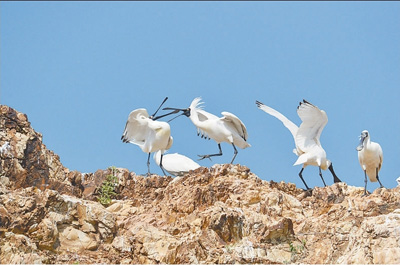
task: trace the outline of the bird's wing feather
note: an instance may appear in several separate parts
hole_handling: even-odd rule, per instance
[[[198,119],[202,122],[209,120],[215,119],[219,119],[220,118],[212,114],[201,109],[197,108],[196,110],[198,117]],[[201,128],[197,127],[198,135],[200,136],[201,134],[201,137],[206,139],[209,138],[208,134],[203,130]]]
[[[139,145],[143,144],[150,129],[149,126],[149,121],[151,121],[147,112],[145,109],[136,109],[129,114],[123,134],[121,138],[124,142],[130,142],[134,144]]]
[[[203,121],[213,119],[218,119],[218,117],[212,114],[201,109],[197,109],[196,112],[197,110],[198,117],[200,121]]]
[[[282,114],[274,109],[270,107],[265,105],[262,103],[258,101],[256,101],[258,108],[262,110],[280,120],[283,124],[291,133],[295,141],[296,141],[296,135],[299,129],[297,125],[295,124]]]
[[[320,136],[324,128],[328,121],[328,117],[324,111],[313,105],[305,100],[298,105],[297,112],[302,122],[295,138],[296,146],[303,151],[305,151],[316,144],[321,147],[320,140]]]
[[[231,113],[227,112],[222,112],[221,114],[225,117],[221,118],[224,119],[226,121],[231,123],[237,131],[240,136],[246,141],[248,137],[247,129],[246,128],[244,124],[238,117]]]
[[[310,153],[302,153],[304,154],[299,154],[299,156],[295,163],[292,165],[294,166],[306,163],[308,160],[308,154]]]

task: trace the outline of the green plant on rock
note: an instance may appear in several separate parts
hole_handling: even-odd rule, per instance
[[[306,240],[304,239],[303,238],[300,245],[295,246],[291,240],[289,243],[289,248],[291,255],[291,259],[290,263],[292,263],[305,253],[306,244]]]
[[[118,177],[115,175],[119,172],[118,171],[115,166],[114,166],[107,168],[110,170],[110,174],[107,175],[100,188],[98,200],[101,204],[106,206],[110,204],[112,199],[117,195],[115,188],[118,186]]]

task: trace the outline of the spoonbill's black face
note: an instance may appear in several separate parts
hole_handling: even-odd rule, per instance
[[[356,151],[361,151],[364,147],[364,142],[368,137],[369,133],[368,135],[368,131],[363,131],[361,134],[360,138],[360,142],[356,149],[358,150]]]
[[[182,114],[182,115],[186,115],[184,116],[188,117],[190,116],[190,108],[188,108],[184,110]]]

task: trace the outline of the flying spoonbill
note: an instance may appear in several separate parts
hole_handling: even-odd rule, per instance
[[[256,101],[258,108],[275,117],[281,121],[285,127],[289,129],[294,139],[296,147],[293,151],[299,157],[293,166],[303,164],[302,170],[298,173],[308,191],[310,189],[303,178],[302,173],[306,166],[311,165],[319,167],[319,174],[325,186],[326,185],[322,175],[321,169],[325,170],[329,169],[333,176],[335,183],[342,181],[335,174],[331,161],[326,158],[326,152],[322,147],[319,139],[322,131],[328,121],[326,113],[322,110],[303,99],[303,102],[300,102],[297,108],[297,112],[303,123],[299,127],[279,112],[269,107],[258,101]]]
[[[189,108],[184,109],[170,108],[163,108],[166,110],[182,111],[182,114],[190,118],[192,122],[197,128],[198,135],[206,139],[212,139],[216,141],[219,149],[219,153],[215,154],[199,155],[200,160],[214,156],[222,156],[221,142],[226,142],[232,144],[234,151],[234,155],[231,161],[232,164],[238,152],[236,146],[242,149],[252,146],[247,141],[248,135],[246,127],[240,119],[232,113],[226,112],[222,112],[223,117],[218,117],[203,110],[201,104],[201,98],[197,97],[192,102]]]
[[[172,175],[177,176],[183,176],[186,172],[187,174],[190,170],[194,170],[202,166],[200,166],[200,165],[191,159],[183,155],[176,153],[172,153],[170,154],[164,154],[163,157],[163,168]],[[158,165],[160,165],[161,157],[162,153],[160,149],[159,151],[155,152],[153,157],[155,161]]]
[[[153,115],[149,116],[146,109],[142,108],[134,110],[129,114],[121,140],[125,143],[131,143],[140,147],[143,152],[148,153],[147,165],[148,169],[148,175],[150,175],[150,155],[152,152],[161,151],[160,161],[159,165],[165,175],[162,162],[163,158],[163,153],[171,147],[173,142],[173,138],[170,134],[170,126],[167,122],[157,121],[160,118],[166,116],[166,114],[155,118],[155,115],[168,98],[165,98],[161,105]]]
[[[383,186],[379,179],[378,173],[381,169],[383,158],[383,152],[381,147],[378,143],[370,141],[370,135],[368,131],[364,130],[361,134],[360,138],[360,142],[356,149],[357,149],[359,162],[364,172],[365,176],[365,188],[363,196],[367,195],[366,189],[367,187],[367,174],[371,182],[379,182],[381,189]]]

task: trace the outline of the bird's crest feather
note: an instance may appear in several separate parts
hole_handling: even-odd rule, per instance
[[[201,102],[202,98],[200,97],[196,97],[198,98],[195,98],[192,102],[190,106],[191,109],[197,109],[195,110],[203,109],[204,105],[203,107],[204,102]]]

